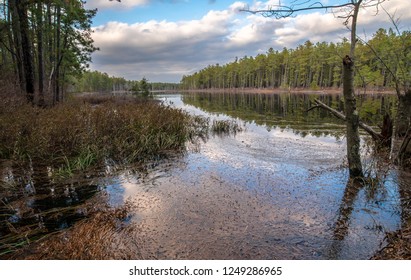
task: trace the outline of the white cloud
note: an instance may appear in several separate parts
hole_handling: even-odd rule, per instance
[[[219,45],[223,44],[230,31],[230,20],[234,14],[229,10],[223,11],[210,11],[200,20],[174,22],[162,21],[151,21],[132,24],[113,22],[95,28],[93,36],[95,43],[101,50],[94,55],[94,63],[93,68],[100,69],[104,71],[132,79],[139,79],[143,76],[148,76],[147,72],[162,74],[168,73],[176,82],[193,67],[193,61],[215,63],[221,58]],[[202,69],[202,64],[197,66]],[[115,74],[112,70],[117,70]],[[124,67],[123,72],[120,68]]]
[[[140,79],[144,76],[153,81],[171,81],[178,82],[184,74],[190,74],[205,67],[209,64],[222,64],[233,61],[235,57],[252,56],[266,51],[271,47],[279,50],[284,47],[293,48],[307,40],[314,42],[323,41],[339,41],[344,37],[348,37],[349,31],[343,24],[343,20],[331,14],[324,14],[316,12],[297,15],[296,17],[277,20],[238,11],[245,7],[245,2],[234,2],[226,10],[211,10],[200,19],[187,21],[151,21],[129,24],[118,22],[111,22],[95,28],[93,36],[95,43],[101,50],[93,55],[93,68],[117,76],[123,76],[128,79]],[[358,29],[360,33],[366,32],[370,36],[380,27],[388,28],[392,26],[382,9],[379,15],[375,16],[375,9],[366,9],[360,16]],[[390,0],[386,6],[390,13],[397,11],[396,15],[401,17],[403,26],[410,31],[411,15],[408,11],[408,4],[401,0]],[[274,3],[279,0],[253,2],[256,7]],[[148,1],[129,1],[137,5]]]

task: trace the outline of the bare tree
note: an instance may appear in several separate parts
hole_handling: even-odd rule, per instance
[[[386,0],[344,0],[342,4],[325,5],[317,1],[305,0],[289,0],[290,4],[284,4],[279,1],[278,5],[274,5],[262,10],[256,10],[244,9],[243,11],[255,14],[260,14],[266,17],[272,17],[277,19],[290,17],[297,13],[312,10],[323,10],[334,13],[338,17],[343,19],[343,24],[351,30],[350,43],[350,53],[345,55],[343,59],[343,92],[345,103],[346,131],[347,141],[347,153],[349,172],[351,178],[363,177],[363,171],[360,154],[359,119],[359,115],[356,106],[356,98],[354,88],[354,77],[355,55],[355,50],[357,38],[357,23],[360,9],[374,7],[377,13],[381,4]]]

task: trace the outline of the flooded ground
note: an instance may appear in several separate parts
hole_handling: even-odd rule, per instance
[[[385,243],[384,238],[387,232],[398,230],[410,217],[403,198],[409,199],[409,176],[395,170],[382,170],[379,183],[359,188],[347,185],[348,173],[344,166],[345,140],[341,135],[345,126],[322,112],[313,112],[314,116],[306,113],[311,97],[303,95],[301,100],[288,95],[284,96],[261,97],[214,95],[176,95],[157,96],[168,105],[183,109],[192,114],[212,119],[237,121],[244,128],[241,132],[229,135],[212,134],[205,140],[189,144],[187,152],[181,156],[157,162],[144,172],[127,170],[117,172],[115,176],[95,178],[87,186],[84,199],[89,199],[97,192],[105,192],[108,205],[116,207],[127,203],[132,206],[127,219],[127,226],[134,229],[120,238],[136,240],[135,247],[129,247],[129,257],[143,259],[370,259]],[[84,188],[74,185],[60,187],[62,193],[71,199],[68,204],[74,206],[81,202],[77,191]],[[370,110],[386,109],[376,97],[377,106],[371,102]],[[364,152],[369,170],[374,172],[374,162]],[[339,100],[330,99],[329,104],[339,105]],[[55,209],[46,200],[46,210]],[[73,214],[82,215],[78,208]],[[371,121],[374,113],[368,116]]]
[[[245,130],[234,135],[224,136],[211,136],[208,140],[193,148],[183,158],[159,165],[143,179],[125,174],[116,178],[116,182],[109,186],[113,204],[119,204],[128,200],[138,207],[135,218],[143,244],[142,258],[169,259],[368,259],[384,244],[385,232],[396,230],[401,224],[397,173],[392,172],[385,179],[384,184],[371,195],[367,188],[347,190],[347,171],[342,167],[345,154],[345,141],[335,136],[327,135],[330,130],[334,130],[338,123],[317,123],[317,129],[313,123],[298,123],[298,132],[289,126],[275,127],[235,118],[239,122],[243,123]],[[168,95],[161,98],[173,106],[186,110],[190,113],[220,119],[231,118],[223,112],[206,112],[206,108],[188,104],[190,96]],[[311,130],[326,132],[316,136],[310,134]]]

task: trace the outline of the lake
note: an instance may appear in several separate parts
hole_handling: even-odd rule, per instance
[[[183,154],[151,163],[144,170],[128,169],[112,172],[102,172],[87,183],[74,181],[59,188],[60,200],[50,198],[50,189],[57,188],[51,183],[36,186],[23,182],[21,191],[28,197],[19,207],[30,207],[46,221],[45,225],[54,230],[68,228],[84,217],[78,206],[92,199],[98,200],[103,192],[105,201],[114,208],[127,204],[132,205],[126,226],[134,229],[126,238],[135,241],[135,247],[130,248],[130,258],[149,259],[369,259],[385,244],[385,233],[398,229],[409,220],[408,200],[410,183],[409,176],[373,157],[366,135],[362,134],[364,166],[367,174],[374,178],[373,183],[360,188],[349,187],[343,123],[324,111],[317,109],[307,112],[316,97],[334,108],[343,110],[343,99],[337,95],[303,94],[187,93],[156,95],[165,105],[182,109],[193,115],[206,117],[211,121],[226,120],[238,124],[242,129],[234,133],[211,133],[206,137],[187,144],[187,150]],[[375,126],[381,123],[383,114],[395,112],[395,96],[368,95],[359,97],[359,110],[362,119]],[[22,224],[22,217],[2,209],[2,213],[9,213],[8,224]],[[2,166],[3,185],[17,177],[10,178],[10,167]],[[66,209],[64,213],[56,216],[53,209]]]

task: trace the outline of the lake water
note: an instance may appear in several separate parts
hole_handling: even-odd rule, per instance
[[[120,204],[127,200],[139,207],[134,219],[139,228],[139,239],[144,250],[140,252],[142,258],[171,259],[368,259],[384,244],[385,233],[399,228],[401,224],[401,206],[398,185],[399,180],[397,171],[388,171],[380,185],[374,188],[365,187],[358,190],[347,188],[348,173],[344,165],[345,152],[344,125],[323,111],[306,112],[316,97],[337,108],[342,105],[339,96],[316,96],[301,94],[264,95],[260,94],[195,94],[156,96],[167,104],[184,110],[193,115],[199,115],[214,119],[236,121],[244,127],[243,131],[230,135],[210,135],[207,140],[190,146],[185,156],[158,164],[147,176],[141,177],[125,173],[117,178],[108,188],[112,204]],[[380,98],[370,96],[361,100],[363,117],[376,124],[384,112],[393,109],[381,103]]]
[[[192,115],[199,115],[214,120],[229,120],[240,124],[242,131],[227,135],[210,133],[208,137],[187,145],[187,151],[182,155],[152,163],[147,171],[125,170],[106,177],[104,173],[93,179],[93,183],[73,182],[58,188],[51,183],[34,185],[23,181],[21,191],[28,199],[14,207],[24,213],[30,207],[51,231],[69,227],[84,216],[77,206],[95,197],[95,193],[103,193],[111,206],[121,206],[127,203],[133,205],[127,224],[135,229],[126,237],[135,242],[136,252],[130,252],[131,258],[148,259],[368,259],[384,245],[386,232],[394,231],[409,221],[409,176],[394,169],[374,168],[383,165],[369,154],[365,145],[362,153],[367,171],[378,174],[380,182],[360,188],[347,186],[348,174],[345,164],[344,124],[325,112],[317,109],[307,112],[316,97],[329,105],[341,110],[344,103],[338,95],[290,94],[260,94],[192,93],[156,95],[164,104],[185,110]],[[374,125],[380,124],[383,114],[394,111],[394,97],[366,96],[359,98],[361,118]],[[22,220],[21,216],[3,207],[0,212],[9,218],[2,225],[1,230]],[[3,188],[10,179],[10,167],[2,166]],[[56,215],[55,209],[65,209],[63,214]],[[13,202],[13,195],[7,197],[9,203]],[[364,145],[368,136],[362,135]]]

